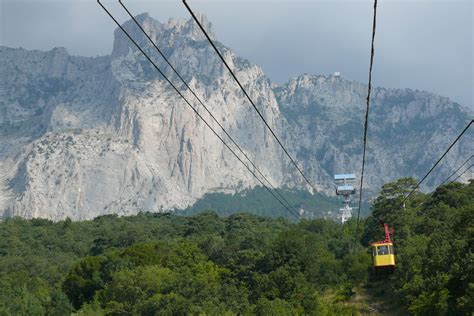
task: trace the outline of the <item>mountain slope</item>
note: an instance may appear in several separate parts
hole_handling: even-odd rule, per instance
[[[406,174],[420,179],[468,123],[468,111],[447,98],[422,91],[402,89],[373,88],[372,93],[368,132],[367,189],[374,195],[384,181],[392,181]],[[323,177],[321,181],[330,182],[332,174],[344,172],[359,172],[361,166],[363,127],[367,89],[366,85],[334,76],[302,75],[275,89],[275,93],[282,113],[288,122],[289,134],[296,138],[291,144],[296,144],[293,149],[299,159],[310,164],[305,170],[312,172],[311,167],[319,163],[323,170],[310,173],[312,178]],[[441,166],[441,171],[429,178],[427,188],[431,189],[445,179],[450,167],[454,168],[474,150],[474,143],[472,139],[474,133],[471,128],[452,150]]]
[[[255,187],[258,183],[160,76],[121,32],[116,30],[113,50],[110,56],[91,58],[70,56],[65,49],[58,48],[48,52],[30,51],[0,47],[0,69],[5,76],[0,77],[0,174],[5,181],[0,181],[0,213],[8,216],[85,219],[108,213],[133,214],[142,211],[158,211],[187,207],[208,192],[233,192]],[[360,168],[362,121],[366,85],[334,77],[303,75],[279,87],[271,83],[260,67],[238,56],[219,42],[219,48],[269,123],[290,150],[321,192],[332,194],[332,174],[342,172],[357,172]],[[163,24],[142,13],[137,19],[207,106],[253,161],[276,186],[307,188],[297,171],[289,162],[195,25],[193,21],[173,20]],[[367,186],[373,195],[382,182],[406,175],[420,176],[452,140],[466,122],[469,112],[448,99],[425,92],[379,88],[375,89],[369,129],[369,151]],[[433,179],[440,180],[474,149],[470,134],[447,157],[444,169]],[[181,86],[176,78],[133,23],[129,20],[124,26],[174,82]],[[181,88],[184,94],[212,126],[222,135],[218,127],[185,89]],[[211,28],[204,16],[199,16],[206,27]]]

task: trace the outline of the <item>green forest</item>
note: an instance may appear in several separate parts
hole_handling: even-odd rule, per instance
[[[360,221],[360,234],[356,236],[356,220],[352,219],[343,225],[329,219],[303,219],[297,222],[282,218],[271,218],[245,213],[222,216],[211,210],[190,216],[146,213],[125,217],[108,215],[81,222],[12,218],[0,222],[0,315],[313,315],[471,315],[474,311],[474,181],[468,184],[452,183],[438,188],[430,194],[417,192],[402,206],[403,197],[417,184],[413,179],[405,178],[382,186],[378,197],[372,202],[370,215]],[[368,242],[384,239],[380,220],[395,226],[394,242],[397,266],[393,274],[374,275]]]
[[[295,216],[291,214],[264,188],[259,185],[251,189],[247,189],[233,194],[228,194],[220,192],[207,193],[203,197],[191,206],[183,210],[175,210],[176,214],[189,216],[194,215],[203,211],[212,210],[221,216],[227,216],[241,212],[249,212],[256,215],[268,217],[283,217],[291,220],[295,220]],[[341,199],[334,197],[329,197],[319,193],[312,194],[306,190],[290,188],[279,188],[279,191],[293,208],[297,210],[303,210],[303,216],[308,219],[319,218],[331,218],[336,219],[337,212],[341,206]],[[361,209],[361,215],[368,215],[368,205],[364,202]]]

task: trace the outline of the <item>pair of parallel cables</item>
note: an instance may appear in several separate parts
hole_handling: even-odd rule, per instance
[[[443,154],[430,169],[425,175],[416,185],[408,195],[403,199],[402,203],[404,206],[404,204],[409,197],[413,194],[436,167],[441,161],[448,153],[451,149],[461,138],[467,131],[470,127],[474,121],[474,120],[471,119],[470,121],[462,131],[457,137],[450,145]],[[473,156],[471,155],[459,168],[444,181],[441,184],[441,185],[448,181],[451,177],[461,169]],[[472,167],[472,164],[469,168],[456,178],[452,181],[455,181],[463,174]]]
[[[453,176],[465,165],[474,157],[474,155],[472,155],[467,159],[451,174],[439,185],[442,185],[444,184]],[[473,165],[470,165],[466,170],[459,175],[453,180],[448,183],[450,183],[454,182],[470,169]]]
[[[156,44],[144,30],[121,0],[118,1],[124,9],[163,58],[187,88],[205,109],[211,117],[219,126],[231,141],[250,163],[255,170],[259,173],[272,188],[280,198],[279,198],[271,191],[243,161],[225,141],[209,124],[189,102],[177,88],[165,75],[138,44],[105,7],[97,0],[98,3],[124,33],[181,97],[204,122],[213,132],[219,139],[246,168],[272,195],[281,204],[295,217],[300,218],[299,214],[283,196],[276,187],[272,185],[268,179],[256,166],[208,109],[201,100],[172,65]],[[308,184],[316,191],[315,187],[304,174],[270,126],[251,98],[214,43],[201,23],[187,3],[183,0],[185,6],[207,39],[246,97],[263,122],[284,152]],[[370,106],[371,85],[373,63],[375,50],[374,46],[376,26],[376,20],[377,0],[374,0],[374,6],[369,74],[368,91],[366,101],[366,109],[364,125],[362,166],[359,193],[358,211],[356,229],[356,239],[359,231],[360,214],[362,198],[367,146],[368,118]],[[404,198],[403,203],[410,197],[440,162],[449,151],[467,130],[472,123],[472,119],[469,124],[428,172],[417,184],[411,192]],[[473,157],[471,156],[468,160],[455,171],[453,175],[468,161]],[[464,173],[473,166],[470,166]]]
[[[371,45],[370,61],[368,79],[368,91],[366,99],[366,108],[364,124],[363,145],[363,151],[359,196],[356,229],[356,238],[357,238],[359,230],[360,215],[363,191],[363,185],[365,169],[367,146],[368,122],[370,103],[370,99],[372,87],[372,73],[375,51],[376,17],[377,19],[377,0],[374,0]],[[192,10],[186,2],[186,0],[182,0],[185,6],[208,40],[222,61],[234,78],[252,105],[264,122],[287,155],[306,181],[314,188],[314,187],[299,168],[277,137],[273,132],[237,78],[221,54]],[[413,190],[405,197],[404,201],[410,197],[435,168],[449,151],[469,128],[473,121],[470,122],[456,139],[428,172],[417,184]],[[455,173],[468,161],[472,158],[472,156],[455,171]],[[462,173],[464,173],[468,171],[473,165],[472,165]],[[453,181],[457,180],[462,174],[461,174]]]
[[[292,215],[299,220],[300,214],[285,198],[252,161],[242,149],[228,133],[193,90],[191,88],[151,38],[145,31],[125,5],[122,0],[119,0],[119,3],[147,38],[161,56],[187,88],[203,107],[231,141],[244,156],[251,165],[273,190],[273,192],[242,159],[202,116],[197,110],[163,72],[143,49],[131,36],[99,0],[96,1],[129,39],[153,66],[164,78],[187,104],[205,124],[243,165],[276,200]],[[183,1],[195,20],[222,60],[246,96],[265,124],[291,161],[309,184],[310,184],[315,191],[317,189],[312,185],[283,145],[266,121],[251,99],[249,95],[245,90],[242,85],[228,65],[196,17],[187,4]]]
[[[457,181],[460,177],[466,173],[473,167],[474,167],[474,164],[471,164],[470,166],[455,178],[451,181],[448,183],[452,183]]]

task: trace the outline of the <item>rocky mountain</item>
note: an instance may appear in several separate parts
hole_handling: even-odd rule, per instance
[[[368,142],[365,189],[374,195],[383,183],[405,176],[410,176],[420,180],[469,122],[469,111],[445,97],[419,90],[375,88],[372,92],[368,132]],[[299,160],[307,164],[305,168],[312,178],[328,184],[332,175],[341,171],[359,173],[361,166],[363,139],[363,127],[366,103],[367,88],[365,84],[346,80],[337,76],[324,76],[302,75],[275,89],[275,94],[282,114],[286,119],[288,132],[295,140],[291,142]],[[429,190],[440,184],[444,179],[474,151],[474,128],[471,128],[448,154],[440,167],[427,181],[425,189]],[[320,169],[312,169],[319,165]]]
[[[233,192],[255,187],[258,183],[163,79],[120,30],[116,30],[111,56],[92,58],[72,56],[62,47],[46,52],[0,47],[0,213],[4,216],[43,217],[57,220],[69,217],[76,220],[87,219],[106,213],[131,214],[141,211],[159,211],[187,207],[208,192]],[[302,75],[281,86],[272,83],[258,66],[238,56],[219,42],[219,48],[267,120],[321,192],[332,194],[332,175],[341,172],[360,172],[362,128],[365,104],[366,85],[334,76]],[[171,20],[162,24],[144,13],[136,18],[193,89],[264,174],[277,186],[308,188],[274,140],[192,20]],[[375,88],[370,116],[367,180],[368,198],[384,183],[401,176],[420,177],[466,124],[469,117],[468,110],[446,98],[422,91]],[[129,20],[124,26],[174,82],[208,122],[224,137],[223,133],[162,60],[133,23]],[[471,130],[446,158],[443,165],[428,183],[427,190],[442,181],[453,168],[474,151]],[[200,16],[204,24],[212,32],[210,23]]]

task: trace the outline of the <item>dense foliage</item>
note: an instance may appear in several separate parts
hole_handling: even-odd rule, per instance
[[[229,194],[221,192],[207,193],[193,205],[183,210],[176,210],[179,215],[192,215],[209,210],[214,210],[219,216],[228,216],[233,214],[242,212],[255,214],[261,216],[276,218],[277,217],[282,217],[295,221],[295,217],[286,209],[263,187],[257,186],[251,189],[247,189],[236,193]],[[341,201],[339,198],[329,197],[319,193],[312,194],[306,190],[290,188],[280,188],[279,191],[293,208],[304,211],[304,217],[312,219],[317,218],[331,218],[335,219],[341,205]],[[367,203],[363,203],[361,213],[363,215],[367,215],[369,210]]]
[[[473,251],[473,183],[468,185],[456,184],[441,187],[430,196],[417,193],[403,209],[400,205],[403,194],[415,184],[409,179],[402,179],[383,187],[380,195],[374,203],[372,216],[361,224],[365,227],[361,242],[351,253],[355,229],[354,219],[343,225],[330,220],[303,220],[297,223],[282,219],[270,219],[248,214],[236,214],[223,218],[210,211],[189,217],[145,213],[130,217],[102,216],[91,221],[75,222],[68,220],[55,223],[40,219],[27,220],[15,218],[0,222],[0,315],[66,315],[72,313],[83,315],[180,315],[191,314],[224,315],[247,314],[270,315],[305,314],[316,315],[352,315],[362,310],[348,303],[356,288],[373,283],[369,277],[370,257],[366,247],[367,242],[382,238],[379,219],[394,224],[398,266],[395,273],[383,282],[388,291],[406,305],[408,311],[414,314],[468,314],[474,310]]]
[[[374,202],[372,215],[366,219],[364,242],[376,239],[383,239],[378,223],[381,220],[394,225],[397,267],[390,279],[391,287],[396,295],[402,299],[409,312],[416,315],[473,315],[474,309],[474,181],[467,185],[455,183],[440,187],[431,195],[417,193],[407,201],[404,208],[402,202],[405,195],[417,184],[413,179],[405,178],[393,183],[384,185],[379,196]]]
[[[63,315],[75,310],[81,314],[152,314],[158,310],[164,314],[202,313],[216,315],[227,314],[265,314],[295,312],[330,314],[349,310],[343,306],[334,306],[323,301],[320,296],[323,290],[347,284],[358,284],[363,280],[370,261],[363,248],[353,254],[346,252],[354,231],[354,222],[343,226],[328,220],[303,221],[297,224],[281,219],[268,219],[246,214],[236,214],[223,219],[210,211],[191,217],[154,214],[141,214],[129,217],[103,216],[92,221],[72,222],[68,220],[56,223],[41,219],[26,220],[15,218],[1,223],[0,260],[1,289],[0,294],[0,314],[31,315]]]

